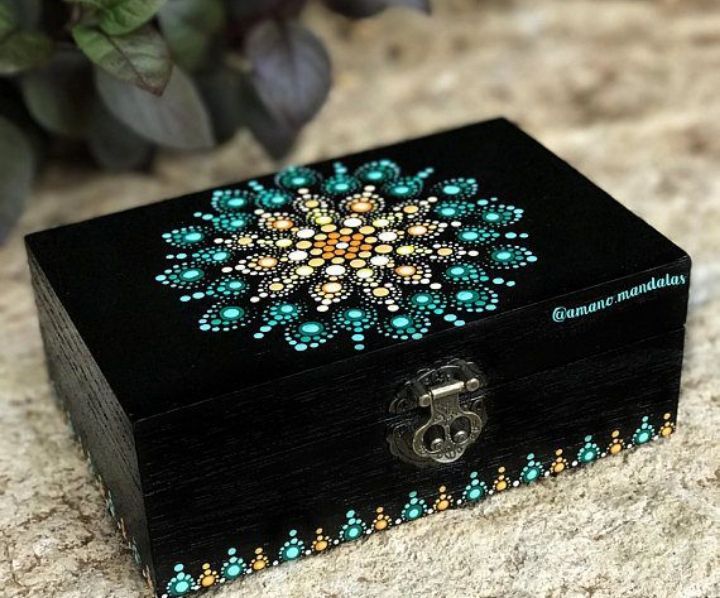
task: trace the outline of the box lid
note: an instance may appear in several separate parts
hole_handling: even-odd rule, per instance
[[[534,344],[539,353],[548,334],[559,339],[565,326],[606,326],[595,313],[610,310],[605,292],[593,291],[578,305],[571,296],[647,272],[633,287],[618,286],[614,294],[645,285],[636,295],[650,295],[666,286],[687,286],[688,258],[684,252],[510,122],[499,119],[263,177],[27,236],[28,252],[69,315],[131,420],[143,419],[212,398],[356,358],[402,353],[407,343],[441,343],[444,337],[479,333],[489,340],[495,327],[524,326],[514,334],[528,338],[535,334],[533,320],[514,318],[528,307],[543,305],[546,328]],[[652,317],[624,335],[627,340],[683,325],[686,302],[680,301],[669,318]],[[524,375],[549,363],[498,348],[498,368],[507,376]],[[554,361],[571,361],[600,348],[592,343],[568,343],[566,355],[556,341]],[[622,342],[623,335],[606,336],[605,344]],[[655,269],[677,266],[656,276]],[[506,368],[511,359],[524,365]]]

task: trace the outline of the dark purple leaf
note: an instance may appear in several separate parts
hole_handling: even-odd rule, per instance
[[[330,59],[321,41],[310,32],[295,22],[266,21],[259,24],[251,30],[246,43],[246,52],[252,66],[252,80],[260,98],[274,118],[291,129],[298,129],[317,113],[327,98],[331,83]]]
[[[376,15],[388,8],[397,7],[405,7],[419,10],[428,14],[431,12],[430,0],[325,0],[326,5],[334,11],[351,18],[364,18]]]

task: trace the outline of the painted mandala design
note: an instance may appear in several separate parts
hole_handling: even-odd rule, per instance
[[[512,273],[538,260],[523,243],[529,235],[508,230],[523,217],[523,209],[483,196],[475,178],[456,178],[432,182],[433,168],[408,176],[390,159],[366,163],[352,173],[338,162],[329,177],[307,167],[291,167],[277,174],[271,188],[252,181],[246,187],[213,191],[208,212],[195,212],[197,223],[179,227],[161,235],[176,251],[166,256],[170,263],[155,279],[178,292],[181,303],[200,302],[205,308],[197,323],[203,332],[227,332],[247,327],[258,340],[277,330],[298,352],[318,347],[341,333],[350,337],[356,350],[364,350],[370,330],[396,340],[418,339],[426,335],[434,321],[461,327],[467,320],[498,309],[502,290],[515,285]]]

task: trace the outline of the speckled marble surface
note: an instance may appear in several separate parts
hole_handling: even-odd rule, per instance
[[[477,508],[448,512],[343,548],[325,556],[274,569],[217,591],[217,596],[338,597],[477,596],[695,597],[720,595],[720,181],[720,5],[709,0],[499,2],[436,0],[437,14],[431,19],[400,11],[351,27],[315,11],[308,18],[333,49],[337,83],[327,107],[309,128],[292,160],[300,163],[500,114],[511,117],[691,253],[695,261],[679,430],[670,441],[600,462],[593,467],[487,501]],[[160,156],[151,175],[100,176],[77,169],[54,168],[44,177],[18,230],[0,256],[0,595],[9,597],[120,598],[148,595],[119,538],[49,392],[20,233],[104,213],[271,170],[272,166],[244,132],[231,143],[207,156]]]

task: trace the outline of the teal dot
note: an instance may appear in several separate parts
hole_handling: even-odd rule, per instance
[[[229,254],[225,251],[217,251],[219,252],[215,252],[212,256],[212,259],[216,261],[221,261],[227,258]]]
[[[528,481],[532,481],[536,479],[538,477],[539,473],[537,469],[536,468],[532,468],[526,473],[525,477]]]
[[[468,494],[468,498],[471,500],[476,500],[481,497],[482,492],[483,491],[479,488],[473,488]]]
[[[203,273],[200,269],[189,269],[182,272],[181,276],[184,280],[191,281],[196,280],[202,277]]]
[[[355,334],[350,338],[355,342],[360,342],[364,340],[364,335],[362,334]]]
[[[372,171],[367,174],[367,178],[371,180],[378,180],[382,178],[382,172],[378,171]]]
[[[475,231],[461,231],[460,236],[461,240],[468,241],[473,241],[478,239],[479,235],[479,233]]]
[[[356,309],[351,309],[346,312],[347,317],[350,319],[355,320],[360,319],[364,316],[364,312],[362,310]]]
[[[186,592],[189,588],[190,587],[188,582],[183,580],[177,583],[174,587],[175,591],[182,593]]]
[[[280,307],[280,311],[284,314],[290,314],[295,312],[295,308],[293,305],[285,304],[281,306]]]
[[[245,286],[244,285],[243,283],[239,281],[231,281],[227,284],[229,288],[234,290],[241,289]]]
[[[443,187],[443,192],[446,194],[450,195],[454,195],[458,194],[461,190],[459,186],[452,184],[448,184]]]
[[[346,183],[338,183],[335,185],[335,189],[339,191],[345,191],[349,189],[349,185]]]
[[[397,185],[393,188],[393,192],[397,194],[404,194],[409,192],[410,188],[406,185]]]
[[[420,305],[424,305],[430,302],[432,298],[428,295],[424,294],[417,294],[414,299],[415,303]]]
[[[240,569],[239,565],[235,564],[233,564],[228,567],[226,571],[226,575],[230,577],[235,577],[239,574],[241,569]]]
[[[224,319],[229,320],[236,320],[240,318],[244,315],[244,311],[241,307],[230,306],[222,309],[220,314]]]
[[[465,272],[465,268],[461,266],[455,266],[450,269],[450,274],[456,276],[460,276],[464,274]]]
[[[500,218],[499,214],[498,214],[494,212],[489,212],[484,215],[484,219],[491,222],[496,221]]]
[[[296,546],[292,546],[287,549],[285,554],[287,558],[291,560],[295,559],[299,556],[300,552],[298,548]]]
[[[405,328],[411,324],[411,320],[405,316],[398,316],[392,319],[392,325],[397,328],[401,329]]]
[[[189,242],[193,242],[201,240],[203,237],[202,233],[196,232],[190,232],[185,235],[185,240]]]
[[[512,254],[511,252],[506,250],[502,250],[495,253],[494,258],[500,261],[506,261],[512,258]]]
[[[244,199],[240,198],[233,198],[229,200],[228,199],[227,205],[231,207],[242,207],[245,203]]]
[[[456,212],[456,208],[446,207],[442,208],[440,212],[442,216],[449,217],[455,216]]]
[[[300,331],[305,334],[312,335],[317,334],[323,330],[323,326],[317,322],[306,322],[300,326]]]
[[[295,176],[297,177],[293,177],[291,181],[293,185],[302,185],[306,183],[306,178],[301,176]]]
[[[408,520],[409,519],[416,519],[422,514],[422,510],[417,506],[413,506],[406,512]]]
[[[347,534],[350,539],[354,539],[358,537],[359,536],[361,532],[359,528],[359,527],[354,526],[349,528],[348,527]]]
[[[650,437],[650,434],[646,431],[642,431],[638,436],[638,443],[644,443],[648,441]]]
[[[465,290],[466,291],[461,291],[457,293],[457,299],[463,302],[468,302],[473,300],[476,298],[476,294],[474,292]]]

